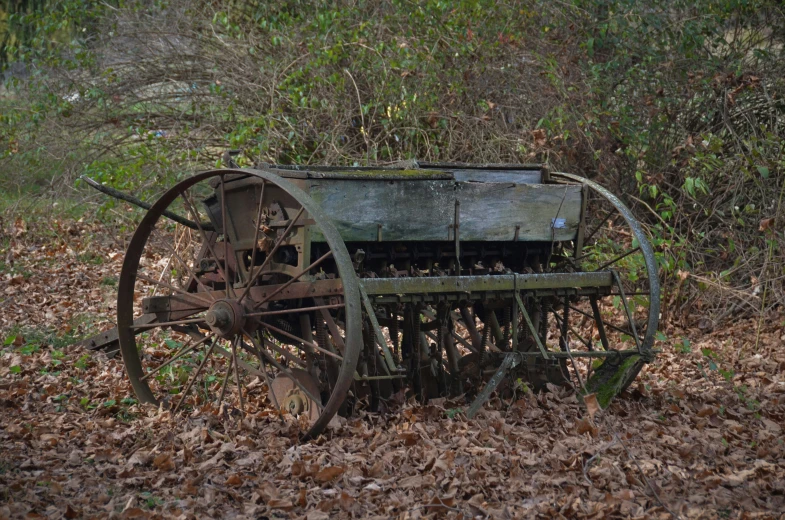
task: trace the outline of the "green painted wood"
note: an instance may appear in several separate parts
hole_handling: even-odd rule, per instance
[[[518,241],[561,241],[575,239],[580,221],[581,187],[577,185],[562,185],[462,182],[447,180],[366,180],[309,179],[308,192],[332,219],[344,241],[377,241],[381,227],[382,241],[454,241],[453,229],[456,200],[460,202],[460,224],[459,237],[461,241],[514,241],[518,227]],[[318,242],[323,240],[316,230],[311,239]]]

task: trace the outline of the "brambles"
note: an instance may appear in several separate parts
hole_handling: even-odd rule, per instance
[[[31,11],[23,17],[30,34],[13,49],[18,62],[0,99],[1,188],[8,193],[46,193],[72,183],[80,173],[149,199],[193,170],[219,165],[226,148],[240,149],[237,163],[366,164],[412,159],[483,163],[548,161],[553,168],[597,178],[623,197],[651,230],[669,291],[668,312],[688,323],[732,313],[765,311],[783,299],[783,261],[782,210],[785,110],[781,35],[785,19],[773,0],[748,3],[699,1],[607,2],[595,0],[515,5],[477,0],[355,3],[222,1],[205,6],[188,1],[112,6],[92,0],[68,0],[45,12]],[[106,201],[102,217],[116,214],[114,203]]]

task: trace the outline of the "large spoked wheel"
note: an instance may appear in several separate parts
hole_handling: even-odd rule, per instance
[[[561,244],[552,254],[547,268],[554,271],[608,271],[613,276],[610,290],[598,294],[565,296],[561,301],[551,299],[542,310],[553,315],[542,332],[557,339],[559,350],[579,354],[567,359],[564,365],[576,384],[590,392],[597,392],[603,405],[614,395],[629,387],[645,364],[654,359],[653,347],[659,319],[660,303],[658,272],[655,256],[646,234],[631,212],[617,197],[595,182],[571,174],[553,173],[552,178],[558,182],[581,184],[584,188],[584,223],[575,242]],[[620,351],[618,356],[604,357],[603,352]]]
[[[319,434],[344,404],[362,348],[362,311],[357,277],[342,238],[314,201],[294,184],[268,171],[238,170],[205,171],[179,183],[163,195],[143,218],[132,238],[125,256],[118,291],[118,333],[123,360],[135,393],[142,402],[161,404],[173,411],[200,409],[244,414],[274,410],[295,417],[306,439]],[[322,237],[312,247],[312,236]]]

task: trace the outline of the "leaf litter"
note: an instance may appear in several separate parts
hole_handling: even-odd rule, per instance
[[[527,393],[513,403],[493,400],[472,422],[459,410],[466,404],[442,399],[425,404],[403,402],[384,415],[364,413],[334,422],[324,435],[306,444],[297,442],[298,426],[265,413],[224,420],[209,411],[176,416],[136,401],[120,360],[66,343],[113,324],[115,281],[122,261],[124,244],[102,226],[54,220],[45,234],[24,222],[13,223],[0,282],[0,519],[9,518],[464,518],[724,518],[779,518],[785,508],[785,360],[783,316],[768,316],[758,334],[757,319],[740,320],[712,332],[666,324],[664,334],[683,341],[661,342],[662,354],[641,375],[632,388],[603,411],[591,399],[584,405],[570,392]]]

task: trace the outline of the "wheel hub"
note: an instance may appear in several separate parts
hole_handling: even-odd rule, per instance
[[[234,300],[225,299],[214,302],[205,315],[205,320],[213,332],[219,336],[225,338],[231,337],[239,333],[242,329],[245,322],[245,309],[241,304]]]

